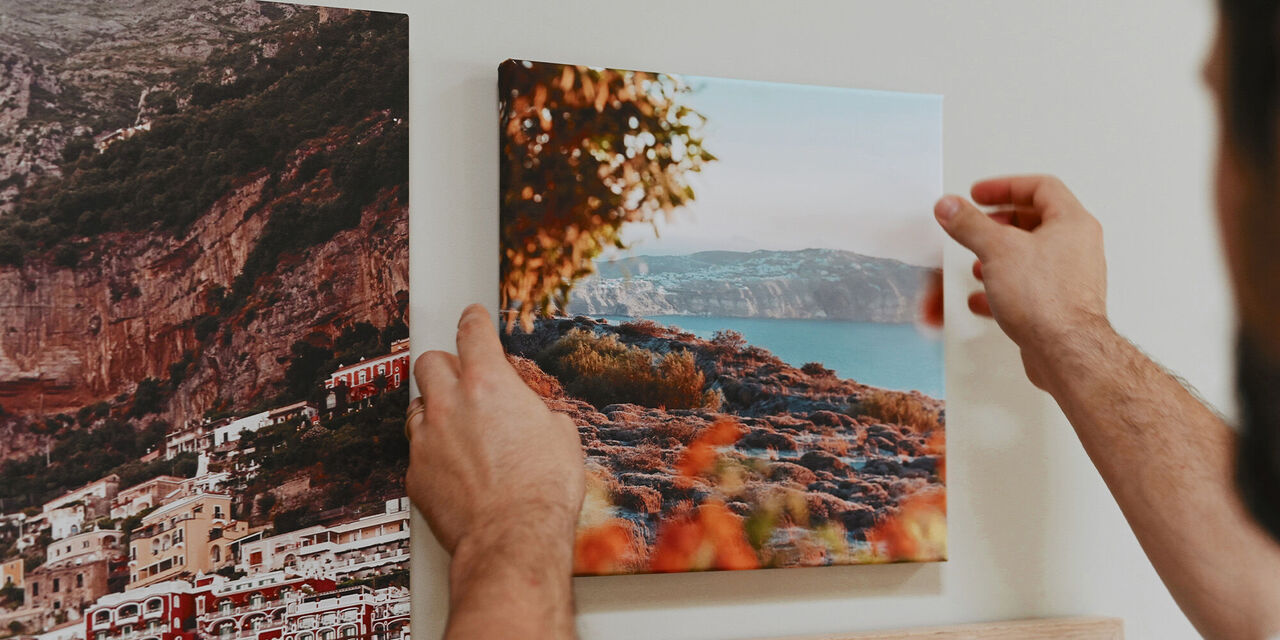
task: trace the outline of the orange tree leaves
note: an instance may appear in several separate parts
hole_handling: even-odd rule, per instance
[[[620,231],[627,222],[655,223],[657,215],[669,213],[695,198],[687,177],[715,158],[702,147],[703,116],[678,101],[690,89],[678,77],[664,74],[509,60],[500,67],[501,161],[501,303],[508,330],[517,320],[529,331],[535,316],[550,316],[565,309],[573,283],[594,271],[593,261],[608,246],[625,248]]]

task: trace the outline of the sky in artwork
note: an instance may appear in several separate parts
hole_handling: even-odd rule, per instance
[[[707,117],[704,145],[718,159],[692,178],[697,201],[658,223],[659,238],[651,225],[633,224],[624,230],[624,239],[633,245],[629,252],[606,254],[605,259],[622,255],[673,255],[708,250],[793,250],[811,248],[843,249],[925,266],[939,266],[944,236],[933,220],[932,208],[942,189],[942,100],[940,96],[769,83],[684,76],[694,92],[684,95],[686,103]]]

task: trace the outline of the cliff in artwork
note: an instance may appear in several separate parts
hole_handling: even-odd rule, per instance
[[[929,270],[890,259],[876,258],[841,250],[811,249],[799,251],[762,251],[746,252],[710,251],[678,256],[640,256],[597,264],[598,273],[577,283],[571,295],[570,313],[643,317],[667,315],[706,315],[710,316],[840,320],[887,323],[908,323],[916,320],[920,296]]]

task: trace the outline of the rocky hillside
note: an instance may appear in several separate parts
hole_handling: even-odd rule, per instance
[[[289,389],[286,379],[299,343],[330,351],[343,332],[360,323],[375,330],[402,326],[407,312],[407,207],[408,201],[407,20],[401,16],[304,9],[269,3],[192,1],[40,4],[21,0],[0,7],[0,62],[22,72],[1,77],[0,162],[31,170],[8,172],[9,209],[0,208],[0,439],[34,445],[3,416],[51,416],[105,400],[117,409],[179,423],[213,411],[239,411],[271,401]],[[139,120],[152,126],[97,149],[94,139]]]
[[[862,322],[907,323],[916,320],[927,269],[892,260],[836,250],[810,249],[801,251],[703,252],[682,256],[641,256],[597,264],[598,273],[579,282],[573,290],[569,309],[572,313],[645,317],[661,315],[708,315],[715,316],[845,320]]]
[[[40,177],[60,175],[64,145],[74,138],[134,125],[162,106],[154,98],[177,88],[184,81],[176,77],[227,48],[227,43],[257,40],[257,46],[275,46],[263,40],[264,29],[313,11],[284,3],[222,2],[215,0],[181,0],[173,2],[152,2],[148,0],[62,0],[52,3],[39,0],[8,0],[0,5],[0,134],[0,210],[9,207],[21,189]],[[216,82],[237,73],[233,65],[220,66],[206,78]]]
[[[723,503],[747,534],[760,566],[802,566],[871,561],[857,554],[871,529],[895,516],[906,501],[924,497],[944,501],[944,403],[918,393],[888,392],[837,377],[820,367],[792,368],[763,350],[729,336],[710,341],[650,323],[613,324],[580,317],[537,321],[534,331],[506,336],[507,349],[523,378],[554,409],[568,414],[576,421],[587,456],[591,490],[583,522],[611,517],[634,552],[615,564],[585,570],[611,572],[662,570],[653,557],[661,552],[662,527],[688,514],[691,504]],[[617,343],[656,354],[691,353],[707,389],[717,393],[715,405],[676,410],[625,401],[598,406],[573,395],[562,374],[555,377],[558,344],[581,335],[595,336],[610,345],[594,362],[618,357]],[[737,431],[707,447],[707,435],[728,423]],[[697,456],[710,456],[696,467]]]

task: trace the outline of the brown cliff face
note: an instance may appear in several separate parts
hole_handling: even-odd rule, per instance
[[[298,254],[284,255],[273,274],[259,278],[246,304],[232,317],[218,319],[219,324],[235,323],[235,330],[216,332],[202,342],[196,339],[195,320],[211,312],[208,292],[217,287],[230,288],[270,218],[273,204],[285,197],[324,195],[327,177],[324,172],[305,185],[289,185],[298,163],[324,144],[295,153],[291,174],[282,178],[276,192],[286,194],[264,203],[268,175],[254,175],[241,180],[181,237],[140,233],[111,233],[94,240],[75,269],[57,266],[49,256],[31,257],[22,268],[0,268],[0,407],[19,414],[45,414],[68,411],[131,391],[143,378],[169,379],[169,367],[190,351],[196,361],[191,373],[174,392],[165,417],[176,425],[214,408],[242,408],[277,391],[294,341],[334,335],[355,318],[382,326],[404,317],[407,294],[407,210],[393,188],[363,210],[360,224]]]

